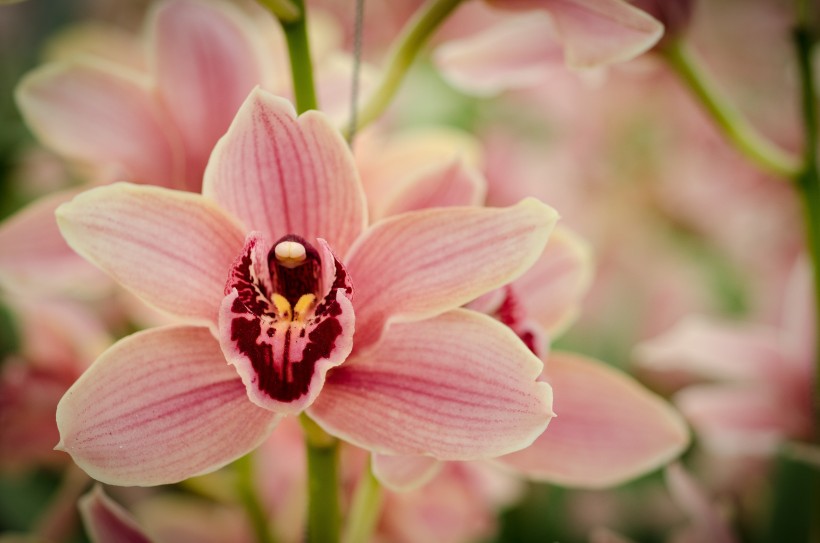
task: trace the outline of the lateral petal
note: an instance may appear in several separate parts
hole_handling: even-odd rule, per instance
[[[185,144],[188,160],[188,181],[190,190],[199,190],[208,158],[216,142],[226,131],[242,103],[255,86],[267,83],[262,56],[263,44],[256,25],[247,19],[238,9],[226,2],[206,2],[187,0],[174,0],[160,3],[152,13],[148,27],[149,59],[156,77],[158,94],[178,127]]]
[[[324,389],[309,410],[310,416],[329,432],[359,446],[376,452],[395,455],[426,455],[441,460],[467,460],[497,456],[527,446],[544,430],[552,415],[550,386],[534,381],[543,365],[509,329],[488,316],[462,309],[458,309],[420,322],[396,324],[389,329],[380,343],[328,374]]]
[[[63,235],[73,249],[105,271],[143,300],[174,315],[212,324],[216,321],[230,267],[243,245],[243,233],[235,221],[207,199],[195,194],[156,187],[118,183],[84,192],[57,210],[57,220]]]
[[[597,361],[568,353],[551,353],[543,376],[554,388],[557,417],[533,445],[521,451],[502,457],[497,460],[535,479],[572,487],[597,488],[616,485],[661,466],[681,453],[689,441],[687,426],[672,407],[628,376]]]
[[[377,341],[389,319],[415,320],[432,316],[457,307],[517,278],[532,265],[541,253],[558,216],[553,209],[534,199],[527,199],[507,208],[481,208],[457,207],[415,211],[386,219],[371,226],[352,248],[346,262],[348,270],[356,286],[355,308],[358,321],[354,349],[359,350]]]
[[[128,181],[168,186],[181,186],[184,164],[176,129],[165,120],[164,114],[154,98],[151,83],[144,74],[99,61],[84,59],[53,63],[33,71],[24,78],[16,90],[16,100],[27,124],[40,141],[57,152],[72,159],[100,166],[115,166],[124,169]]]
[[[269,239],[277,239],[286,234],[295,234],[307,239],[324,238],[341,255],[345,254],[353,241],[363,230],[367,220],[364,194],[349,149],[339,133],[322,113],[310,111],[298,117],[290,103],[267,92],[256,88],[242,106],[228,132],[217,144],[205,173],[203,192],[244,222],[248,230],[259,230]]]
[[[256,447],[268,436],[278,416],[249,402],[239,375],[226,364],[218,344],[206,327],[172,326],[143,331],[122,339],[102,355],[69,390],[58,405],[57,420],[61,438],[58,448],[69,453],[77,464],[94,478],[108,484],[142,486],[172,483],[219,468]]]

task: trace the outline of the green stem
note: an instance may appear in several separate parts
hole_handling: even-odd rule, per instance
[[[309,42],[307,32],[307,13],[303,0],[289,0],[285,3],[295,7],[298,16],[294,17],[286,13],[282,16],[279,9],[275,9],[273,5],[283,5],[281,1],[260,0],[278,19],[284,31],[288,49],[296,108],[299,113],[318,108],[318,102],[316,96]]]
[[[245,510],[258,543],[276,543],[276,540],[270,530],[268,524],[267,516],[257,494],[254,479],[253,457],[252,453],[246,455],[235,462],[237,491],[241,502]]]
[[[339,443],[337,439],[327,434],[304,413],[300,418],[304,432],[307,451],[308,479],[308,515],[307,538],[308,543],[338,543],[340,534],[338,467]]]
[[[344,543],[368,543],[371,539],[379,517],[383,497],[380,483],[373,474],[371,466],[368,465],[363,474],[355,493],[343,539]]]
[[[795,178],[799,167],[797,158],[792,156],[764,137],[752,127],[741,113],[727,100],[722,96],[717,87],[702,69],[693,54],[681,40],[672,40],[660,51],[668,64],[682,80],[732,144],[742,153],[766,170],[783,178]]]
[[[815,312],[816,317],[815,340],[815,362],[813,404],[814,444],[820,444],[820,169],[818,165],[818,137],[819,125],[817,103],[818,97],[813,74],[813,63],[812,58],[816,37],[813,32],[811,7],[814,3],[804,0],[797,0],[797,24],[794,33],[800,85],[804,139],[802,166],[794,179],[802,199],[806,228],[806,240],[813,267]],[[816,469],[813,472],[811,507],[815,512],[820,505],[820,470]],[[812,515],[809,540],[820,541],[820,516]]]
[[[376,89],[359,113],[355,129],[360,129],[375,120],[383,113],[395,95],[404,77],[422,48],[433,33],[439,26],[458,6],[464,0],[428,0],[426,4],[419,9],[411,20],[407,24],[389,51],[386,63],[387,67]]]

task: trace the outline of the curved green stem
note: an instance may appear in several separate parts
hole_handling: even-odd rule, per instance
[[[700,66],[693,54],[681,40],[673,40],[660,51],[667,63],[680,77],[727,138],[737,149],[752,160],[762,168],[782,178],[795,178],[799,169],[799,160],[783,150],[761,135],[730,102],[725,99],[714,84]]]
[[[380,483],[373,474],[371,466],[369,464],[364,471],[357,487],[349,515],[343,539],[344,543],[368,543],[371,539],[380,514],[383,495]]]
[[[422,48],[433,33],[439,26],[456,8],[464,0],[429,0],[426,4],[421,8],[407,24],[395,42],[388,54],[387,67],[377,87],[359,113],[355,128],[360,129],[378,118],[388,106],[395,95],[405,75]]]
[[[304,433],[307,451],[308,479],[308,498],[309,502],[308,513],[307,539],[308,543],[335,543],[339,542],[340,528],[338,466],[339,443],[337,439],[327,434],[306,415],[302,414],[300,418]]]
[[[311,109],[318,109],[318,105],[313,76],[313,70],[307,31],[307,15],[304,0],[258,0],[277,17],[284,31],[289,55],[296,108],[299,114]],[[297,10],[295,15],[293,9]]]
[[[234,466],[236,474],[236,486],[238,495],[247,515],[256,538],[257,543],[276,543],[276,539],[270,531],[266,514],[257,494],[255,484],[252,452],[234,462]]]

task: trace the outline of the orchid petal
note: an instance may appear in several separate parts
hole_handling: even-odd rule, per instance
[[[379,215],[384,216],[394,215],[406,212],[436,207],[467,206],[476,206],[482,204],[486,194],[486,181],[476,169],[469,166],[460,158],[423,172],[412,179],[392,195]]]
[[[159,94],[171,117],[179,128],[189,155],[188,181],[190,190],[198,190],[208,158],[216,142],[226,131],[239,108],[254,87],[265,83],[267,78],[263,71],[263,44],[254,24],[246,19],[241,12],[228,3],[185,0],[173,0],[159,5],[152,14],[149,25],[150,60],[156,77]]]
[[[566,63],[573,68],[587,68],[629,60],[648,50],[656,44],[663,34],[664,29],[662,24],[645,12],[623,0],[491,0],[494,6],[505,9],[523,10],[542,9],[547,11],[552,17],[564,44]]]
[[[59,231],[54,214],[56,208],[76,195],[78,191],[73,189],[42,197],[19,211],[0,224],[0,285],[11,292],[63,292],[97,294],[112,285],[104,275],[70,248]]]
[[[26,76],[17,88],[17,102],[27,123],[39,140],[59,153],[72,159],[97,165],[114,165],[123,169],[129,181],[176,187],[181,182],[183,163],[175,128],[167,123],[163,113],[153,98],[151,84],[145,75],[99,61],[85,59],[49,64]]]
[[[807,416],[810,399],[797,397],[785,398],[765,384],[729,384],[725,385],[696,385],[687,387],[676,395],[673,400],[701,438],[705,446],[721,454],[766,455],[773,454],[779,444],[787,437],[809,437],[812,425]]]
[[[366,206],[363,193],[350,152],[340,134],[320,112],[310,111],[297,118],[290,103],[260,89],[255,89],[240,109],[228,132],[217,144],[205,174],[203,194],[214,199],[244,222],[248,230],[259,230],[269,239],[277,239],[286,234],[295,234],[307,239],[324,238],[342,256],[366,224]]]
[[[425,456],[400,456],[380,454],[373,454],[372,459],[372,469],[375,476],[385,487],[396,492],[404,492],[413,490],[424,485],[439,473],[442,466],[440,462],[433,458]]]
[[[124,338],[104,353],[68,391],[56,409],[61,438],[58,448],[69,453],[77,464],[94,478],[109,484],[145,486],[177,482],[192,476],[215,470],[258,446],[270,433],[278,416],[249,402],[246,391],[234,369],[226,365],[218,343],[205,327],[177,326],[147,330]]]
[[[581,301],[592,280],[592,260],[590,248],[579,236],[566,228],[558,226],[551,236],[541,256],[527,272],[514,282],[513,287],[526,311],[526,314],[541,325],[552,338],[556,337],[568,327],[576,317],[580,310]]]
[[[684,319],[665,333],[638,345],[635,356],[642,366],[657,371],[683,371],[695,376],[717,379],[754,380],[770,376],[779,370],[780,353],[776,331],[769,327],[720,322],[696,315]]]
[[[329,432],[363,448],[391,455],[428,455],[440,460],[465,460],[497,456],[527,446],[543,431],[552,415],[550,386],[534,381],[543,365],[518,339],[513,332],[490,317],[467,310],[458,309],[421,322],[396,324],[389,329],[382,342],[330,373],[322,393],[308,411],[310,416]]]
[[[118,183],[82,193],[71,202],[60,207],[57,212],[59,226],[69,245],[86,258],[97,265],[146,302],[169,313],[207,323],[215,323],[231,264],[243,246],[243,235],[240,227],[209,200],[198,195],[156,187]]]
[[[98,484],[87,494],[80,498],[78,505],[85,529],[93,543],[151,543],[150,539],[143,531],[134,519],[127,511],[105,494],[102,486]]]
[[[548,82],[551,69],[564,66],[564,51],[557,39],[552,21],[545,13],[535,13],[503,17],[498,23],[483,31],[462,39],[450,41],[438,47],[433,58],[444,76],[454,87],[483,96],[491,96],[508,89],[533,87]]]
[[[435,315],[459,306],[517,278],[538,258],[557,219],[557,212],[535,199],[526,199],[516,205],[506,208],[451,208],[416,211],[389,218],[374,224],[354,245],[346,262],[348,270],[356,286],[354,302],[357,317],[357,330],[354,348],[360,350],[378,340],[388,319],[395,317],[407,320],[415,320]]]
[[[657,43],[662,36],[664,29],[662,24],[648,14],[623,0],[545,0],[546,8],[554,19],[564,44],[566,61],[569,66],[575,68],[587,68],[630,60],[647,51]]]
[[[661,466],[681,453],[689,441],[687,426],[672,407],[628,376],[597,361],[566,353],[552,353],[546,365],[545,378],[553,386],[557,416],[548,429],[528,448],[499,459],[501,463],[510,466],[535,479],[576,487],[597,488],[616,485]]]

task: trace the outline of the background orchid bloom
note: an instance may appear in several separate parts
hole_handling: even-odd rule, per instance
[[[14,354],[4,353],[0,375],[0,471],[7,473],[25,472],[42,465],[60,465],[63,458],[52,450],[58,436],[54,413],[59,400],[65,392],[100,353],[113,341],[98,315],[80,304],[62,300],[46,300],[5,296],[2,301],[7,306],[14,321],[19,345]]]
[[[814,357],[814,323],[810,272],[806,261],[801,260],[795,268],[784,299],[783,314],[780,326],[776,327],[746,323],[731,323],[695,316],[685,319],[666,333],[641,344],[635,350],[640,366],[659,373],[674,371],[706,382],[685,387],[675,395],[675,402],[709,448],[718,453],[744,456],[771,455],[784,439],[805,437],[811,434],[811,374]]]
[[[623,0],[492,0],[490,5],[504,10],[525,11],[529,13],[511,15],[498,13],[498,21],[481,32],[474,32],[465,37],[444,43],[436,51],[436,63],[447,79],[459,88],[482,94],[493,94],[502,90],[547,84],[547,77],[555,66],[583,69],[598,67],[630,60],[651,49],[663,35],[663,25],[647,13]]]
[[[57,410],[62,446],[93,477],[112,483],[148,485],[174,481],[217,468],[260,444],[282,414],[305,411],[328,432],[365,448],[393,454],[421,454],[443,459],[467,459],[494,456],[524,447],[542,432],[551,416],[549,386],[534,382],[542,365],[510,331],[490,318],[456,307],[522,274],[540,254],[557,215],[533,199],[507,209],[454,208],[406,213],[366,227],[365,200],[347,147],[322,114],[310,111],[297,119],[290,104],[259,89],[251,94],[215,151],[207,170],[203,196],[154,187],[120,184],[88,191],[57,211],[61,229],[72,246],[150,304],[183,318],[187,324],[149,330],[125,338],[101,356],[65,396]]]
[[[239,107],[254,86],[271,84],[272,72],[258,27],[240,10],[225,2],[203,2],[188,0],[169,0],[155,5],[144,30],[145,61],[143,70],[124,59],[120,63],[88,53],[90,46],[83,47],[82,54],[47,64],[26,76],[17,89],[16,98],[27,124],[42,142],[65,157],[108,170],[108,178],[199,191],[206,163],[214,144],[225,132]]]

